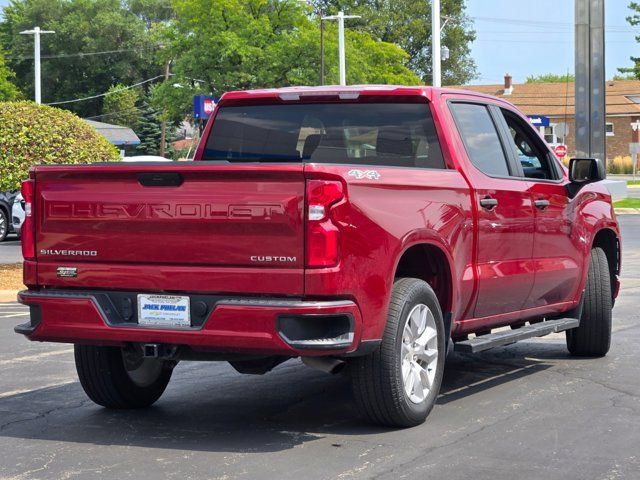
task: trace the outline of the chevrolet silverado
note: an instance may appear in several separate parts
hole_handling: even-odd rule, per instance
[[[93,401],[108,408],[138,408],[152,405],[162,394],[180,360],[227,361],[241,373],[263,374],[287,359],[299,357],[307,364],[333,373],[346,365],[359,412],[371,422],[394,426],[413,426],[423,422],[436,402],[448,351],[477,352],[527,338],[565,331],[568,350],[573,355],[604,356],[610,345],[612,307],[618,291],[621,264],[620,233],[607,189],[598,181],[606,176],[600,159],[574,158],[566,169],[524,115],[505,100],[466,91],[422,87],[354,86],[346,87],[302,87],[231,92],[223,96],[204,131],[193,162],[36,166],[22,187],[27,217],[22,227],[25,286],[18,300],[30,307],[30,321],[15,328],[30,340],[73,343],[80,384]]]

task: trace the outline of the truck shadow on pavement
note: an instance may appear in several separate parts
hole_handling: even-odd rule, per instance
[[[184,363],[179,365],[165,394],[152,408],[135,411],[117,411],[102,409],[87,399],[78,382],[36,390],[0,398],[0,437],[107,445],[219,452],[267,452],[287,450],[301,444],[322,438],[327,434],[350,435],[364,435],[381,433],[390,430],[365,424],[359,418],[352,399],[347,374],[333,376],[304,367],[299,361],[289,361],[264,376],[246,376],[238,374],[227,364]],[[438,403],[432,415],[454,401],[457,408],[476,408],[473,396],[500,385],[512,383],[514,389],[522,389],[521,379],[543,372],[558,362],[573,361],[558,342],[548,344],[535,342],[522,344],[479,355],[453,355],[449,358]]]

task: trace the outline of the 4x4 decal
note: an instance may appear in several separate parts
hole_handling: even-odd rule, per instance
[[[361,170],[353,169],[348,172],[348,175],[353,177],[359,180],[364,179],[377,180],[382,176],[375,170]]]

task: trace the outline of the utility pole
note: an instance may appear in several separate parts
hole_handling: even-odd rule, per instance
[[[344,19],[360,18],[360,16],[352,15],[344,15],[344,12],[340,11],[339,10],[338,15],[332,16],[323,17],[324,20],[338,20],[339,50],[339,57],[340,79],[340,85],[345,86],[346,84],[346,67],[345,50],[344,27]]]
[[[34,79],[35,87],[35,101],[37,104],[41,104],[41,73],[40,50],[40,34],[52,34],[56,32],[52,31],[42,30],[37,26],[32,30],[27,30],[20,32],[20,34],[27,35],[34,35],[34,69],[35,81]]]
[[[605,34],[605,15],[604,0],[575,0],[575,128],[576,152],[578,157],[599,158],[606,163],[605,108],[605,50],[604,46]]]
[[[324,32],[325,28],[323,14],[324,16],[324,11],[320,11],[320,85],[324,85],[325,69],[325,61]]]
[[[432,0],[432,46],[431,50],[432,60],[432,85],[435,87],[441,87],[441,52],[440,39],[441,35],[440,18],[440,0]]]
[[[167,112],[165,107],[162,114],[163,116],[161,124],[161,128],[160,151],[160,156],[163,157],[165,156],[166,146],[165,147],[166,141],[166,135],[167,125],[166,118]],[[170,74],[170,70],[171,60],[167,60],[165,68],[165,74],[164,78],[165,82],[169,80]]]

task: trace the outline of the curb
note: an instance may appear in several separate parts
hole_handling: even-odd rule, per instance
[[[640,214],[640,209],[634,208],[623,208],[619,207],[621,208],[614,208],[615,214],[617,215],[636,214]]]
[[[19,290],[0,290],[0,303],[11,302],[16,302],[17,300],[17,294]]]

